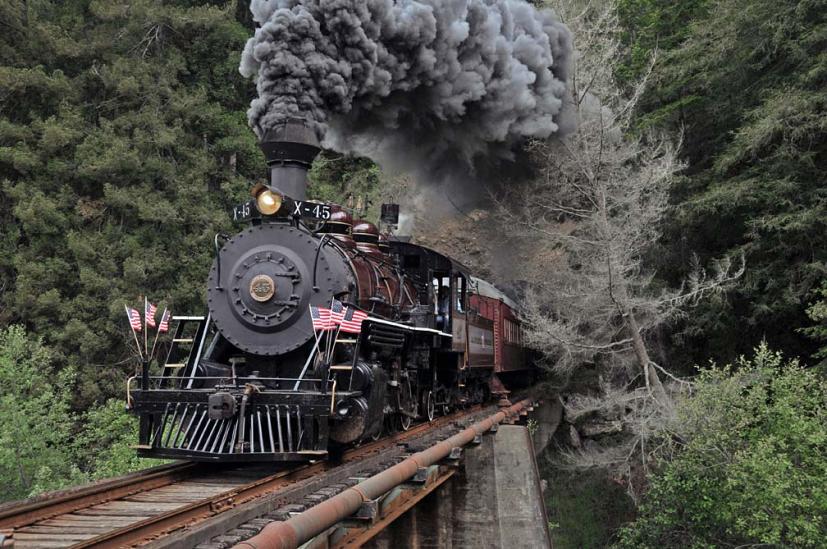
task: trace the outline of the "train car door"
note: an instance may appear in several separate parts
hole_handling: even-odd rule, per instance
[[[450,276],[446,273],[433,272],[431,278],[431,288],[433,304],[433,312],[435,320],[435,329],[451,334],[451,319],[452,315],[451,298],[451,281]]]
[[[455,272],[452,278],[451,291],[451,304],[452,350],[458,352],[467,353],[467,297],[467,281],[465,276],[461,273]]]

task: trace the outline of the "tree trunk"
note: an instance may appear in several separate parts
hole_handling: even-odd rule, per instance
[[[625,322],[630,332],[636,357],[640,367],[646,378],[647,384],[650,388],[655,399],[664,407],[671,409],[672,405],[671,399],[667,394],[652,363],[640,333],[639,327],[632,311],[628,309],[623,316]]]

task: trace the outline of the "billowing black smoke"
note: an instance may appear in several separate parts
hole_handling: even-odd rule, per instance
[[[545,138],[565,127],[564,105],[572,39],[568,30],[549,10],[538,10],[523,0],[252,0],[251,10],[260,27],[246,45],[240,68],[243,75],[257,77],[258,95],[248,111],[250,124],[259,136],[291,117],[303,117],[313,124],[325,147],[365,155],[399,169],[414,169],[422,175],[444,179],[511,156],[515,145],[530,137]]]

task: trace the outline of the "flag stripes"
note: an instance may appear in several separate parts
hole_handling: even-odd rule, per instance
[[[155,317],[157,310],[157,306],[148,301],[145,301],[145,318],[147,327],[156,327]]]
[[[334,299],[331,304],[330,310],[324,307],[310,306],[310,311],[313,328],[314,331],[326,331],[335,330],[338,326],[338,331],[353,334],[357,334],[361,333],[361,326],[363,321],[369,318],[367,313],[350,306],[345,306],[341,301]]]
[[[142,332],[142,322],[140,314],[138,310],[131,308],[127,307],[127,312],[131,327],[134,332]]]
[[[168,332],[169,328],[169,322],[171,314],[169,310],[165,309],[162,315],[160,322],[158,326],[158,333],[164,333]]]
[[[335,325],[332,321],[331,316],[331,310],[323,307],[310,306],[310,310],[313,328],[314,331],[328,331],[333,329]]]
[[[340,323],[340,331],[353,334],[360,334],[361,330],[362,322],[368,318],[368,314],[364,312],[348,306]]]
[[[330,310],[331,312],[331,322],[335,325],[339,325],[344,317],[345,315],[345,309],[341,301],[334,299],[332,302]]]

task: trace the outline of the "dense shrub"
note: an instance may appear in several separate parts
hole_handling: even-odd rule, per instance
[[[67,367],[56,373],[51,353],[38,338],[28,335],[21,326],[12,326],[0,331],[0,501],[24,498],[46,490],[62,488],[94,479],[118,475],[159,463],[155,461],[137,458],[132,445],[137,439],[137,418],[128,415],[122,402],[111,400],[80,415],[72,413],[69,402],[76,387],[74,372]]]
[[[674,448],[673,456],[653,475],[651,488],[640,507],[638,520],[622,530],[618,547],[714,547],[749,546],[822,547],[827,536],[827,382],[813,370],[804,368],[795,360],[786,361],[762,344],[751,361],[743,358],[733,365],[722,368],[713,367],[701,374],[695,393],[680,404],[676,431],[670,441]]]

